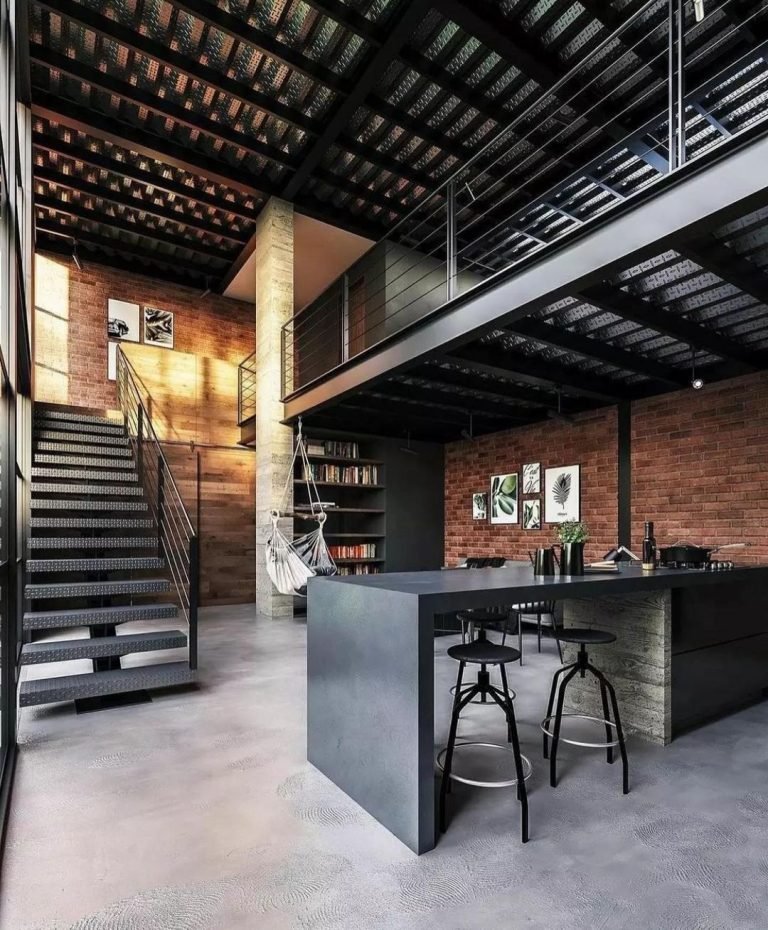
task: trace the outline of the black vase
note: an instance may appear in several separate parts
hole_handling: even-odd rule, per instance
[[[562,575],[584,575],[584,542],[574,542],[572,543],[565,543],[561,545],[560,571]]]

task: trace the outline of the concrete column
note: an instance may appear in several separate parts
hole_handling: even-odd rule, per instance
[[[256,388],[255,444],[256,454],[256,601],[258,614],[278,619],[293,616],[293,597],[278,595],[266,571],[265,558],[265,544],[271,530],[270,511],[279,508],[288,469],[292,455],[293,430],[281,424],[283,405],[281,401],[281,332],[283,324],[293,315],[293,206],[286,202],[272,198],[257,219],[255,256]],[[290,536],[293,530],[293,520],[283,520],[280,527]],[[291,483],[289,502],[291,507],[293,488]]]

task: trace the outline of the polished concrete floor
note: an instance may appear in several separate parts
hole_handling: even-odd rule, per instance
[[[550,640],[537,656],[534,636],[526,636],[528,664],[512,672],[524,750],[536,766],[530,784],[532,842],[520,845],[518,810],[512,790],[457,789],[450,828],[435,851],[417,858],[305,762],[305,627],[299,622],[257,621],[251,607],[205,610],[201,638],[201,688],[156,697],[154,703],[78,717],[68,705],[22,712],[21,753],[1,884],[0,926],[5,930],[429,930],[485,930],[489,928],[700,930],[768,928],[768,702],[683,737],[665,750],[630,741],[632,794],[621,796],[619,767],[606,765],[602,753],[563,748],[561,786],[550,790],[540,756],[538,723],[556,660]],[[443,655],[449,640],[437,639],[438,743],[445,737],[454,664]],[[461,738],[503,738],[503,722],[494,708],[475,707],[461,726]]]

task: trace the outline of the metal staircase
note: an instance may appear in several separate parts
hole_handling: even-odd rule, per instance
[[[75,700],[81,710],[141,696],[133,693],[194,682],[196,669],[198,556],[197,539],[126,360],[120,352],[119,369],[120,418],[94,415],[37,404],[33,425],[33,460],[25,596],[31,607],[22,620],[26,641],[20,656],[24,666],[91,660],[92,671],[71,675],[60,665],[58,674],[40,678],[29,672],[19,686],[20,706]],[[185,661],[162,661],[163,651],[187,649]],[[148,664],[123,663],[123,658],[148,653]],[[186,620],[187,630],[175,629],[179,620]]]

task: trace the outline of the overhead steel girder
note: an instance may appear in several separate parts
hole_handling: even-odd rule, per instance
[[[493,277],[399,333],[289,398],[284,407],[289,419],[318,408],[382,378],[470,342],[492,328],[512,324],[546,304],[600,282],[612,274],[658,252],[699,236],[727,220],[751,211],[768,201],[768,178],[764,175],[768,158],[768,138],[759,136],[741,144],[729,143],[725,152],[720,148],[714,155],[693,161],[651,189],[629,198],[601,221],[585,226],[560,247],[533,256],[530,261]]]
[[[510,401],[502,402],[479,398],[455,392],[395,381],[377,384],[372,390],[376,394],[384,395],[396,401],[417,401],[428,410],[432,408],[439,410],[446,408],[461,411],[465,414],[474,413],[491,419],[498,418],[511,422],[516,421],[523,423],[531,422],[531,414],[536,412],[530,408],[526,411]],[[398,410],[408,410],[403,405]]]

